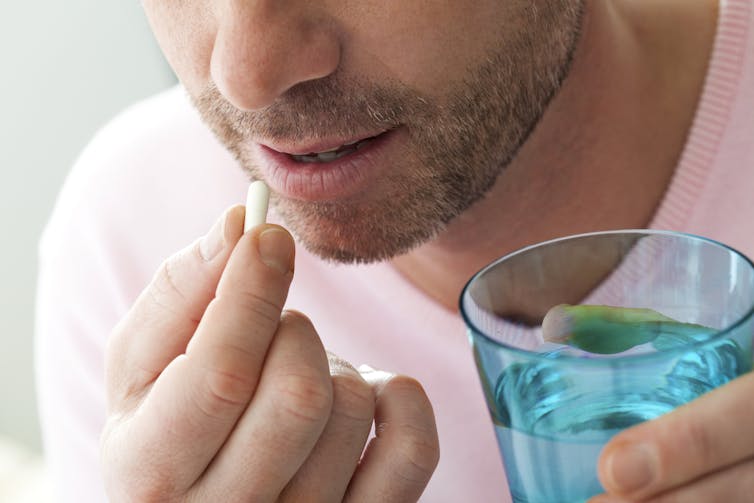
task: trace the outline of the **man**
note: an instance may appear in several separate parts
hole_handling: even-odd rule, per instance
[[[131,109],[104,130],[82,156],[65,187],[42,243],[38,357],[41,409],[49,459],[62,497],[71,501],[98,501],[106,491],[111,501],[416,501],[505,501],[508,497],[494,438],[455,305],[462,285],[480,266],[518,247],[558,236],[612,228],[661,227],[703,233],[754,255],[751,188],[754,174],[754,8],[749,0],[479,0],[472,2],[388,2],[205,0],[178,2],[145,0],[144,6],[159,43],[190,98],[175,90]],[[609,494],[594,501],[747,501],[754,488],[754,436],[747,425],[754,379],[747,375],[680,410],[617,435],[602,454],[598,473]],[[243,199],[247,173],[270,184],[275,213],[297,238],[294,279],[294,244],[284,228],[267,223],[242,236],[242,208],[224,209]],[[221,215],[206,237],[175,254]],[[364,449],[373,419],[377,436]]]

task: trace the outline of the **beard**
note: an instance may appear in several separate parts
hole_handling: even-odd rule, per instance
[[[488,193],[536,126],[567,76],[578,41],[583,13],[583,3],[570,0],[525,2],[517,33],[501,33],[500,42],[482,63],[456,79],[442,98],[431,98],[399,82],[389,81],[377,83],[351,78],[337,72],[323,78],[296,84],[266,108],[248,112],[238,110],[223,97],[212,82],[192,101],[205,121],[253,179],[262,179],[250,147],[256,139],[309,140],[323,136],[348,138],[356,131],[405,129],[407,141],[395,161],[369,189],[353,196],[325,201],[303,201],[272,194],[271,203],[300,242],[311,252],[334,262],[365,263],[388,259],[405,253],[437,236],[449,223]]]

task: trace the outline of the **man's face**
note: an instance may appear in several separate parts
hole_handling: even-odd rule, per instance
[[[365,0],[357,3],[344,0],[144,0],[145,8],[164,52],[206,122],[255,179],[263,179],[272,187],[275,207],[306,247],[323,257],[343,261],[375,261],[402,254],[438,234],[446,224],[486,194],[537,123],[565,76],[577,41],[584,0]]]

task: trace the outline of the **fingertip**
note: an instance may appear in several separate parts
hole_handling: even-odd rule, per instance
[[[345,501],[364,501],[377,490],[383,494],[386,501],[417,501],[438,464],[440,457],[440,445],[433,411],[424,389],[416,379],[403,375],[396,375],[362,366],[362,375],[367,382],[375,384],[376,404],[374,421],[375,437],[368,445],[357,472],[349,487],[349,496]]]
[[[292,278],[295,265],[295,243],[290,233],[281,226],[274,224],[262,224],[244,233],[243,228],[243,207],[234,208],[233,216],[232,233],[237,239],[218,287],[218,297],[223,293],[235,292],[234,294],[253,291],[255,296],[268,299],[282,305]]]
[[[375,389],[378,405],[381,410],[379,422],[384,422],[386,418],[392,418],[399,417],[403,418],[405,423],[413,425],[414,432],[424,430],[430,438],[427,443],[440,444],[437,437],[435,417],[432,404],[424,388],[419,381],[414,378],[401,374],[393,374],[381,371],[366,374],[365,380],[372,385],[374,378],[378,379]]]
[[[612,470],[613,472],[613,463],[616,455],[616,451],[619,449],[620,441],[615,437],[609,442],[608,442],[602,450],[598,459],[597,468],[597,475],[602,487],[609,491],[613,491],[617,489],[617,487],[613,479]]]
[[[600,455],[598,466],[598,477],[604,488],[610,492],[625,495],[630,494],[645,493],[651,486],[658,471],[658,458],[656,450],[652,445],[645,442],[620,438],[609,443]]]
[[[249,236],[253,239],[258,239],[260,235],[270,230],[281,231],[287,235],[292,242],[294,239],[291,233],[284,227],[278,224],[270,223],[262,223],[246,231],[245,234]]]
[[[233,248],[241,237],[242,229],[244,218],[244,210],[243,206],[236,205],[225,210],[214,224],[210,230],[198,243],[198,253],[204,262],[214,262],[217,257],[222,255],[222,252]]]
[[[287,231],[277,226],[273,226],[262,230],[258,235],[258,240],[257,245],[261,261],[269,267],[275,269],[285,276],[294,269],[295,252],[295,246],[292,237]]]
[[[225,234],[227,238],[235,244],[240,239],[243,234],[243,229],[246,211],[245,206],[238,204],[226,209],[226,215]]]
[[[389,380],[385,385],[390,387],[390,391],[399,393],[403,395],[413,397],[415,402],[416,401],[424,402],[431,406],[429,399],[425,390],[421,383],[416,379],[412,377],[400,374],[393,374]]]
[[[295,239],[289,230],[280,225],[271,223],[263,223],[248,230],[244,233],[244,237],[248,236],[251,241],[258,243],[262,235],[272,233],[279,233],[280,236],[290,241],[291,246],[295,248]]]
[[[284,309],[281,314],[281,325],[293,328],[295,330],[302,331],[305,333],[317,333],[313,323],[309,317],[300,311],[292,309]]]

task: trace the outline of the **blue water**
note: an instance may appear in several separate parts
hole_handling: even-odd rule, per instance
[[[620,373],[607,371],[603,366],[585,369],[575,377],[562,374],[558,361],[559,349],[546,354],[551,361],[528,364],[516,363],[507,368],[493,388],[497,406],[492,412],[514,503],[581,503],[602,490],[596,475],[596,464],[602,447],[617,432],[640,422],[657,417],[729,381],[751,369],[751,363],[735,342],[725,341],[698,353],[687,354],[668,362],[642,363],[638,369],[624,368]],[[676,345],[671,340],[667,348]]]

